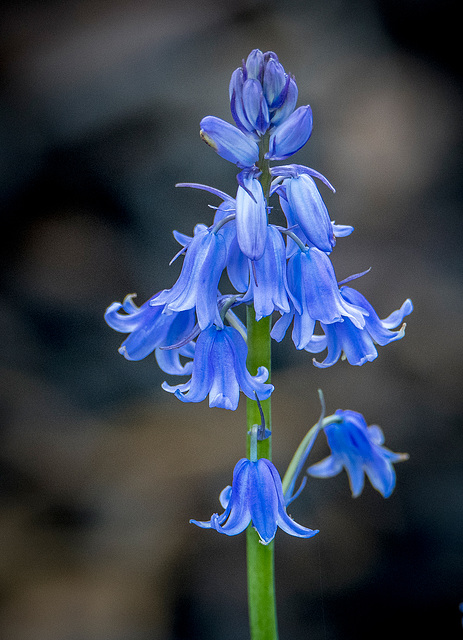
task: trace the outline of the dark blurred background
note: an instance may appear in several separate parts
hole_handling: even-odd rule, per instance
[[[387,501],[368,486],[360,498],[352,500],[345,474],[326,481],[313,479],[290,511],[297,521],[322,531],[310,542],[276,534],[276,570],[281,638],[323,640],[424,637],[462,638],[460,603],[463,599],[462,358],[462,76],[457,3],[436,0],[308,1],[210,0],[158,2],[121,0],[15,1],[0,8],[0,203],[2,214],[1,252],[0,599],[1,640],[239,640],[248,638],[243,535],[232,539],[188,525],[189,517],[206,519],[219,508],[218,493],[231,479],[231,469],[244,452],[244,399],[236,413],[181,403],[160,389],[164,377],[152,357],[138,363],[126,362],[116,351],[123,338],[105,325],[102,312],[110,303],[136,291],[140,302],[176,281],[182,261],[167,266],[178,247],[171,234],[173,228],[190,234],[196,222],[210,223],[216,199],[202,192],[174,189],[178,181],[203,182],[234,193],[236,168],[214,154],[198,139],[199,120],[209,113],[229,120],[228,83],[230,75],[252,48],[273,49],[299,84],[299,104],[311,104],[315,116],[313,137],[293,160],[322,171],[338,189],[335,195],[321,188],[335,222],[355,225],[353,236],[339,240],[333,258],[339,280],[373,266],[373,270],[356,284],[383,318],[410,296],[416,305],[404,340],[384,348],[376,361],[359,368],[341,362],[326,371],[313,368],[310,354],[296,352],[289,339],[274,347],[274,461],[283,472],[297,444],[319,415],[317,387],[324,389],[328,410],[352,408],[383,427],[389,448],[410,453],[410,461],[397,466],[398,485]],[[320,440],[311,461],[327,455],[326,444]]]

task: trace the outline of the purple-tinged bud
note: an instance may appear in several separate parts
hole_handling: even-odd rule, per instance
[[[297,102],[298,94],[298,89],[294,78],[290,77],[286,92],[286,95],[283,104],[277,109],[274,112],[271,116],[271,126],[277,126],[284,122],[294,111]]]
[[[284,159],[292,155],[305,145],[311,135],[312,129],[312,111],[309,105],[300,107],[295,111],[281,124],[274,131],[270,138],[269,152],[264,156],[269,160],[279,160]]]
[[[287,83],[287,76],[282,65],[276,59],[270,58],[265,67],[263,81],[263,91],[269,107],[271,110],[282,106],[285,98],[286,91],[284,91]]]
[[[219,154],[223,158],[243,168],[253,166],[259,157],[259,148],[257,143],[237,128],[221,119],[213,116],[207,116],[201,120],[200,127],[200,137]]]
[[[246,70],[247,74],[247,78],[251,78],[261,80],[262,78],[264,66],[264,54],[258,49],[254,49],[248,56],[245,65]]]
[[[254,79],[247,79],[243,86],[242,97],[244,110],[247,120],[258,133],[262,134],[266,132],[269,127],[269,115],[267,103],[264,98],[261,83]]]
[[[242,68],[238,68],[232,74],[229,87],[230,103],[230,107],[233,118],[238,128],[245,133],[254,132],[254,127],[247,119],[243,104],[243,94],[244,76]]]
[[[243,175],[243,171],[238,177],[240,184],[237,191],[236,202],[236,227],[238,244],[242,252],[251,260],[259,260],[262,256],[264,252],[267,238],[267,217],[266,202],[261,184],[254,174]]]
[[[285,180],[286,192],[287,201],[292,214],[290,223],[299,225],[307,238],[312,244],[322,251],[327,252],[331,252],[335,244],[335,239],[333,231],[333,227],[326,207],[313,179],[308,174],[302,174],[297,177],[293,177]]]

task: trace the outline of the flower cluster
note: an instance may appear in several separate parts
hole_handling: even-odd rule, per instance
[[[246,368],[246,330],[233,309],[240,305],[253,305],[256,320],[280,312],[271,332],[272,339],[281,341],[292,323],[292,337],[295,347],[315,354],[328,350],[325,359],[313,365],[320,367],[332,366],[343,356],[353,365],[360,365],[377,357],[376,344],[384,345],[404,337],[403,320],[413,309],[410,299],[384,320],[380,319],[369,302],[356,290],[338,283],[330,257],[337,238],[349,235],[353,230],[352,226],[334,224],[315,181],[334,191],[329,181],[314,169],[298,164],[270,166],[271,162],[288,158],[306,144],[312,132],[312,112],[309,105],[296,107],[298,91],[294,77],[286,72],[274,52],[255,49],[232,75],[229,88],[230,106],[235,125],[210,115],[200,122],[201,138],[222,157],[238,166],[236,195],[231,196],[215,188],[195,183],[178,184],[208,191],[221,200],[210,225],[197,224],[192,237],[177,232],[173,234],[182,247],[176,257],[184,256],[181,274],[173,286],[158,293],[140,307],[136,307],[131,294],[121,303],[114,303],[106,310],[105,319],[114,330],[130,334],[118,350],[129,360],[140,360],[154,351],[159,367],[169,375],[192,375],[186,383],[174,385],[163,383],[163,388],[184,402],[199,402],[209,396],[209,405],[233,410],[237,408],[240,390],[250,398],[267,399],[274,387],[267,383],[268,371],[262,366],[254,376]],[[282,226],[270,222],[270,197],[277,198],[286,223]],[[218,288],[224,271],[233,289],[232,293],[222,294]],[[314,333],[318,322],[323,333]]]

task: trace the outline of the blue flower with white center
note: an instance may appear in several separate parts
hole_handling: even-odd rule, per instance
[[[268,370],[264,367],[259,367],[257,375],[252,376],[246,368],[247,348],[245,341],[237,329],[230,326],[218,327],[214,325],[201,332],[197,340],[196,345],[191,377],[186,383],[172,386],[164,382],[162,386],[164,390],[172,393],[183,402],[202,402],[209,394],[209,406],[234,410],[238,407],[240,390],[248,397],[254,400],[256,393],[262,401],[270,396],[274,388],[272,384],[265,384],[269,374]]]
[[[393,330],[402,324],[404,317],[413,311],[413,305],[410,299],[406,300],[400,308],[381,321],[374,309],[364,296],[354,289],[345,286],[340,289],[341,297],[347,302],[365,310],[369,314],[365,316],[365,326],[361,328],[357,327],[346,317],[343,322],[337,322],[330,324],[320,323],[325,335],[314,335],[304,349],[312,353],[319,353],[324,350],[328,349],[327,358],[322,362],[313,359],[314,365],[320,368],[325,368],[334,365],[339,359],[343,355],[351,365],[361,366],[366,362],[375,360],[378,354],[375,344],[383,346],[400,339],[405,335],[405,324],[398,330]]]
[[[292,338],[297,349],[304,349],[312,339],[315,324],[317,320],[326,324],[341,322],[348,317],[358,329],[364,328],[368,311],[363,307],[352,303],[341,296],[333,267],[329,258],[325,253],[314,247],[310,247],[305,250],[299,249],[288,261],[287,270],[288,286],[291,293],[294,306],[289,314],[284,314],[275,324],[271,332],[272,338],[278,341],[282,340],[291,322],[294,318]]]
[[[221,325],[222,321],[219,314],[217,305],[218,283],[225,266],[227,254],[226,245],[223,236],[201,225],[197,225],[194,236],[187,245],[185,258],[179,278],[170,290],[162,291],[157,298],[151,300],[150,304],[154,306],[164,306],[164,312],[178,312],[196,308],[198,323],[201,330],[211,326],[214,322]]]
[[[310,529],[296,523],[287,513],[282,488],[282,482],[279,474],[272,462],[264,458],[254,459],[251,453],[251,460],[246,458],[241,459],[234,468],[232,485],[225,488],[220,495],[220,501],[225,511],[220,515],[214,513],[209,521],[189,520],[201,528],[212,529],[230,536],[243,532],[251,523],[258,534],[261,542],[265,545],[269,544],[274,538],[278,527],[290,535],[302,538],[309,538],[315,535],[319,531]]]
[[[368,426],[363,416],[359,413],[348,410],[337,410],[334,415],[337,420],[323,428],[331,451],[331,455],[318,463],[309,467],[308,472],[311,476],[324,478],[336,476],[344,467],[347,473],[353,497],[359,496],[363,490],[366,474],[374,488],[386,498],[390,496],[394,489],[396,481],[396,476],[392,464],[409,459],[407,454],[395,453],[382,446],[384,442],[384,437],[381,429],[377,425]]]
[[[159,365],[166,373],[181,375],[188,375],[193,367],[191,362],[182,365],[178,356],[182,355],[192,358],[194,354],[194,347],[191,341],[196,335],[194,330],[195,324],[195,315],[193,310],[167,314],[162,312],[162,307],[150,305],[160,296],[161,291],[139,307],[133,301],[134,294],[127,295],[122,304],[115,302],[109,306],[105,313],[105,319],[108,325],[117,331],[130,334],[122,344],[119,351],[127,360],[138,361],[143,359],[154,351]],[[174,346],[180,343],[186,343],[178,348],[165,348]]]

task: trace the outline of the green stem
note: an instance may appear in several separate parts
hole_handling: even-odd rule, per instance
[[[260,541],[258,534],[250,524],[247,530],[247,558],[249,615],[251,636],[251,640],[278,640],[278,635],[276,615],[274,569],[274,541],[264,546]],[[247,367],[251,374],[255,375],[259,366],[266,366],[270,373],[271,363],[271,352],[270,337],[271,317],[264,318],[258,322],[255,319],[255,312],[253,306],[247,306],[247,320],[248,350]],[[247,429],[249,433],[253,425],[261,423],[259,408],[256,401],[247,399]],[[257,443],[257,457],[271,459],[271,436]],[[265,420],[266,428],[271,429],[271,407],[270,398],[261,402]],[[247,454],[250,455],[250,436],[247,435]]]

